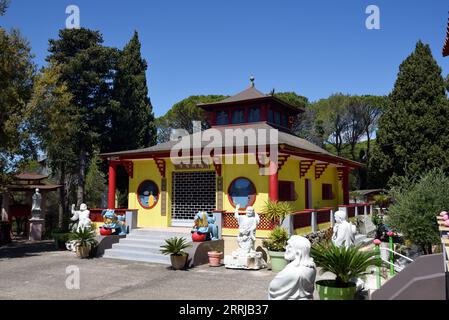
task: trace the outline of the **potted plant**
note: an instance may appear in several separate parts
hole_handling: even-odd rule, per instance
[[[94,248],[97,244],[95,237],[95,231],[91,228],[79,228],[71,233],[68,240],[74,241],[74,245],[76,249],[77,256],[81,258],[88,258],[92,248]]]
[[[273,272],[279,272],[284,269],[288,262],[284,257],[286,249],[285,248],[289,239],[288,232],[284,228],[277,226],[271,232],[268,239],[263,240],[263,245],[268,251],[268,253],[271,259],[271,268]]]
[[[160,250],[162,254],[166,255],[170,255],[170,258],[173,269],[178,270],[183,269],[187,263],[188,254],[183,250],[191,246],[185,238],[173,237],[165,240],[166,244],[162,246]]]
[[[223,252],[215,251],[209,251],[208,253],[209,261],[209,265],[212,267],[217,267],[221,266],[221,260],[223,256]]]
[[[286,244],[289,238],[288,231],[281,227],[280,226],[288,215],[293,211],[289,202],[267,201],[262,212],[265,218],[272,221],[274,223],[279,225],[274,228],[267,239],[263,241],[263,245],[267,250],[271,260],[272,270],[274,272],[279,272],[289,263],[284,257]]]
[[[330,272],[337,277],[333,280],[321,280],[316,282],[318,292],[321,300],[353,300],[356,293],[356,285],[353,280],[363,275],[370,266],[382,266],[383,262],[373,250],[361,251],[359,246],[351,246],[347,248],[344,246],[338,247],[328,241],[327,243],[319,243],[313,246],[311,250],[311,256],[314,260],[316,266],[321,268],[321,273]]]

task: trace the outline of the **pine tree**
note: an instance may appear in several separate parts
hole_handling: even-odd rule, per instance
[[[377,150],[372,163],[377,165],[379,171],[385,174],[386,179],[396,176],[413,175],[419,175],[434,167],[442,167],[445,171],[449,171],[449,106],[445,91],[445,82],[441,74],[441,69],[433,57],[429,46],[419,41],[414,52],[401,64],[394,89],[388,98],[386,111],[379,121],[379,129],[377,133]]]
[[[74,113],[70,116],[76,120],[76,128],[77,132],[74,136],[74,152],[78,157],[72,160],[77,163],[78,170],[77,179],[77,201],[78,205],[84,202],[85,192],[85,181],[89,160],[98,149],[109,127],[107,116],[107,111],[111,102],[111,87],[117,55],[115,49],[103,46],[102,35],[97,31],[82,28],[80,29],[64,29],[59,31],[59,39],[50,41],[49,56],[46,60],[52,65],[57,65],[60,69],[58,82],[66,84],[68,90],[73,96]]]
[[[150,100],[148,96],[148,90],[146,77],[147,63],[141,56],[141,45],[136,31],[131,40],[125,47],[118,58],[117,71],[114,81],[113,97],[114,101],[111,105],[111,124],[110,131],[107,138],[109,141],[105,142],[105,151],[117,151],[137,149],[147,147],[155,144],[156,140],[156,130],[154,122],[154,117]]]

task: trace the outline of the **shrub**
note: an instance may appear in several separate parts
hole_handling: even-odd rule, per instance
[[[184,256],[188,254],[183,250],[191,246],[187,241],[185,238],[172,237],[172,238],[167,239],[165,240],[166,244],[162,246],[161,247],[160,251],[165,255]]]
[[[87,228],[79,228],[79,230],[72,231],[69,235],[69,240],[74,241],[75,241],[75,246],[78,247],[88,247],[92,248],[96,246],[97,244],[95,237],[96,236],[95,231],[93,228],[89,228],[85,227]]]
[[[278,226],[272,230],[268,238],[268,239],[263,240],[263,245],[267,250],[271,251],[282,252],[286,252],[285,248],[289,239],[289,235],[287,231],[283,228]]]
[[[289,215],[291,214],[293,210],[290,204],[291,203],[286,202],[276,201],[272,201],[268,200],[267,202],[266,200],[262,213],[265,217],[267,219],[272,221],[276,223],[282,224],[283,220]]]
[[[321,273],[330,272],[336,276],[335,283],[335,287],[348,287],[351,280],[365,274],[369,266],[382,266],[383,262],[382,261],[373,250],[363,251],[360,250],[360,246],[351,246],[347,248],[344,246],[338,247],[328,241],[327,243],[320,243],[312,246],[311,255],[317,267],[321,267]]]
[[[406,239],[410,240],[421,248],[424,254],[432,254],[432,245],[439,243],[440,241],[436,216],[443,210],[449,208],[449,177],[446,176],[441,169],[434,169],[425,175],[414,184],[406,186],[398,186],[399,192],[393,190],[395,202],[389,209],[388,224],[395,227]]]

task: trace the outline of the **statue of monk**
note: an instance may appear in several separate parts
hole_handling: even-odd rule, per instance
[[[247,207],[246,211],[246,215],[239,215],[240,204],[237,204],[235,212],[235,218],[237,219],[239,227],[239,234],[237,238],[239,246],[239,253],[247,254],[255,251],[254,247],[256,239],[256,230],[258,225],[260,221],[260,217],[255,211],[253,207]]]
[[[347,214],[343,211],[335,211],[335,219],[336,223],[333,229],[333,233],[332,240],[333,244],[338,247],[344,246],[348,247],[354,244],[355,240],[356,228],[353,224],[347,221]]]
[[[286,247],[285,258],[286,260],[291,261],[283,270],[279,272],[269,285],[269,300],[313,300],[314,286],[316,275],[316,268],[313,260],[310,255],[311,244],[309,240],[301,236],[292,236],[289,240]]]

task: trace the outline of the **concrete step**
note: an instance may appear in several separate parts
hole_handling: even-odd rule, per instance
[[[142,252],[133,250],[113,249],[108,249],[103,256],[103,258],[107,258],[123,260],[127,260],[147,262],[154,263],[170,265],[170,257],[160,254],[156,254],[148,252]]]
[[[128,251],[146,253],[157,254],[161,254],[160,250],[160,246],[151,246],[133,245],[129,245],[121,243],[117,243],[112,246],[113,251],[114,250],[124,250]]]
[[[134,238],[126,237],[128,238],[121,239],[119,243],[128,244],[126,245],[146,246],[159,246],[165,243],[165,241],[161,239],[140,238]]]
[[[131,233],[126,237],[129,239],[146,239],[159,240],[163,242],[164,242],[165,239],[168,239],[173,237],[184,238],[188,241],[192,240],[191,239],[191,235],[189,234],[177,234],[173,235],[161,234],[152,234],[146,233],[148,234],[142,233]]]
[[[136,229],[131,231],[125,238],[121,239],[119,243],[113,244],[112,248],[105,251],[103,257],[105,258],[138,261],[165,264],[170,265],[170,260],[169,256],[162,255],[160,251],[160,246],[164,245],[166,239],[173,237],[184,238],[188,241],[191,241],[191,235],[186,228],[176,229],[178,228],[171,228],[170,230],[158,229]]]

